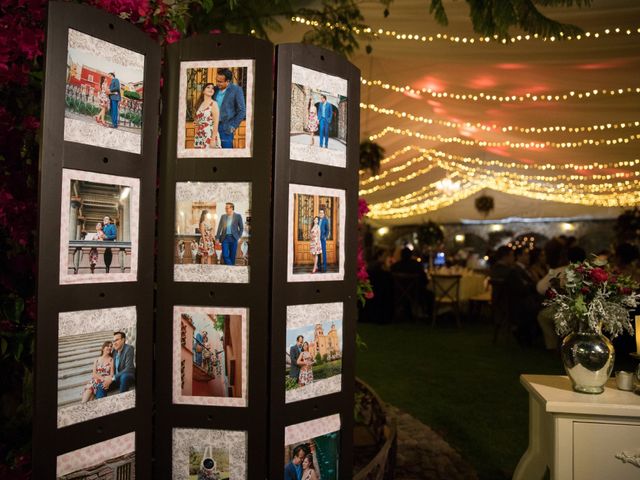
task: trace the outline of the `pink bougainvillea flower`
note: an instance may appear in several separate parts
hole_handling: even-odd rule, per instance
[[[366,291],[364,295],[366,299],[371,299],[375,296],[374,295],[373,291]]]
[[[167,43],[169,44],[174,43],[180,39],[181,35],[181,33],[176,29],[171,29],[169,30],[168,30],[166,35],[165,38]]]

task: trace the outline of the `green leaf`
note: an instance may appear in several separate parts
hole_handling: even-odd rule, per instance
[[[1,338],[0,341],[0,351],[3,356],[4,356],[7,350],[8,346],[8,342],[5,338]]]

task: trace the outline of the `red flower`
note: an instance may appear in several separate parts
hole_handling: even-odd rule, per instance
[[[365,199],[361,198],[359,198],[358,203],[358,219],[360,220],[369,212],[369,208],[367,203]]]
[[[366,293],[365,291],[364,297],[367,299],[371,299],[375,296],[374,295],[373,291],[367,291]]]
[[[632,289],[629,287],[620,287],[619,290],[621,294],[625,295],[629,295],[632,293]]]
[[[586,294],[590,293],[590,291],[589,287],[585,286],[583,286],[580,291],[582,292],[580,293]]]
[[[557,292],[553,289],[548,289],[545,294],[546,298],[551,299],[555,298],[557,296]]]
[[[169,44],[174,43],[180,39],[181,33],[176,29],[171,29],[169,30],[168,30],[165,38],[167,43]]]
[[[596,283],[603,283],[607,281],[609,277],[608,273],[603,269],[599,267],[597,267],[592,269],[589,273],[591,279]]]

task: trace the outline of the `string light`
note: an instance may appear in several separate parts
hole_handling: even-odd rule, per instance
[[[415,96],[429,95],[433,98],[441,99],[446,98],[455,100],[476,102],[480,101],[484,101],[504,103],[510,103],[530,101],[535,102],[555,102],[579,99],[584,99],[599,96],[618,96],[628,94],[640,94],[640,87],[626,87],[611,89],[595,89],[577,92],[572,90],[561,94],[549,94],[545,95],[541,94],[527,93],[523,95],[498,95],[481,92],[477,94],[473,93],[455,93],[444,91],[437,91],[429,87],[425,87],[421,89],[415,89],[409,86],[399,86],[388,83],[381,80],[368,80],[361,77],[361,84],[371,87],[375,86],[386,90],[390,90],[399,93],[409,93]]]
[[[322,23],[305,17],[297,16],[291,18],[291,22],[316,27],[320,27],[332,30],[336,29],[352,32],[357,35],[373,36],[375,38],[389,38],[401,41],[406,41],[425,44],[440,41],[445,41],[450,43],[466,45],[483,44],[514,44],[519,42],[532,41],[553,42],[561,40],[574,41],[605,38],[609,36],[640,34],[640,29],[613,27],[598,31],[587,31],[582,34],[566,35],[562,32],[557,36],[544,37],[537,34],[531,35],[527,34],[510,37],[501,37],[497,35],[489,36],[471,37],[441,33],[433,34],[403,33],[393,30],[377,29],[367,26],[363,28],[337,23]]]
[[[432,170],[436,165],[431,165],[427,167],[416,171],[406,176],[398,178],[397,180],[389,181],[381,185],[375,186],[368,189],[363,189],[358,192],[362,195],[365,195],[389,188],[408,181],[425,174]]]
[[[488,132],[495,131],[500,131],[505,133],[513,131],[526,134],[537,133],[547,133],[560,132],[567,133],[589,132],[601,130],[606,130],[630,128],[640,126],[640,121],[631,121],[615,123],[598,124],[586,126],[561,126],[561,125],[537,127],[507,126],[499,127],[496,125],[487,125],[480,123],[458,122],[434,119],[388,108],[380,107],[374,104],[370,104],[360,103],[360,108],[364,110],[369,110],[379,114],[394,116],[401,119],[407,119],[414,122],[430,125],[434,124],[454,129],[474,128]]]
[[[406,136],[418,138],[422,140],[435,141],[443,143],[455,143],[468,146],[491,147],[504,147],[514,149],[534,149],[555,148],[559,149],[578,148],[589,146],[613,145],[627,143],[640,139],[640,134],[632,134],[626,137],[620,137],[612,139],[586,139],[570,142],[553,142],[549,141],[541,142],[512,142],[508,140],[503,141],[470,140],[459,137],[446,137],[438,134],[434,135],[425,134],[407,129],[401,129],[389,126],[377,133],[369,136],[369,141],[374,141],[390,133]]]
[[[507,162],[500,160],[484,160],[477,157],[472,157],[449,154],[435,149],[426,149],[413,145],[409,145],[395,152],[381,161],[382,166],[396,159],[401,155],[411,151],[419,151],[421,155],[412,159],[412,164],[419,163],[421,157],[427,155],[432,155],[461,163],[477,165],[483,167],[496,167],[504,169],[555,171],[572,170],[577,172],[616,169],[632,168],[640,165],[640,159],[607,163],[578,164],[569,162],[562,164],[554,164],[548,163],[531,165],[513,162]],[[366,181],[370,183],[375,180],[383,178],[384,172],[378,175],[369,177]],[[602,176],[605,179],[611,179],[620,174],[619,173]],[[360,175],[366,175],[366,170],[361,170]],[[397,167],[399,171],[403,169],[402,165]],[[634,171],[634,176],[638,172]]]
[[[382,180],[392,173],[396,173],[400,171],[404,170],[415,164],[419,163],[427,159],[432,159],[426,152],[421,155],[413,158],[402,164],[384,171],[383,173],[376,175],[370,177],[360,182],[360,187],[365,186],[376,181]],[[435,150],[428,151],[431,153],[435,152]]]

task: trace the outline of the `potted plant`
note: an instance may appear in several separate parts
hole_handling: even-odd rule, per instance
[[[619,275],[606,262],[597,260],[571,264],[556,280],[557,282],[547,293],[547,300],[543,303],[553,309],[556,330],[559,335],[565,337],[562,344],[561,351],[564,367],[572,382],[574,390],[584,393],[601,393],[612,371],[615,354],[612,344],[602,333],[608,333],[612,339],[625,330],[633,335],[633,327],[628,313],[639,304],[638,284],[627,276]]]

